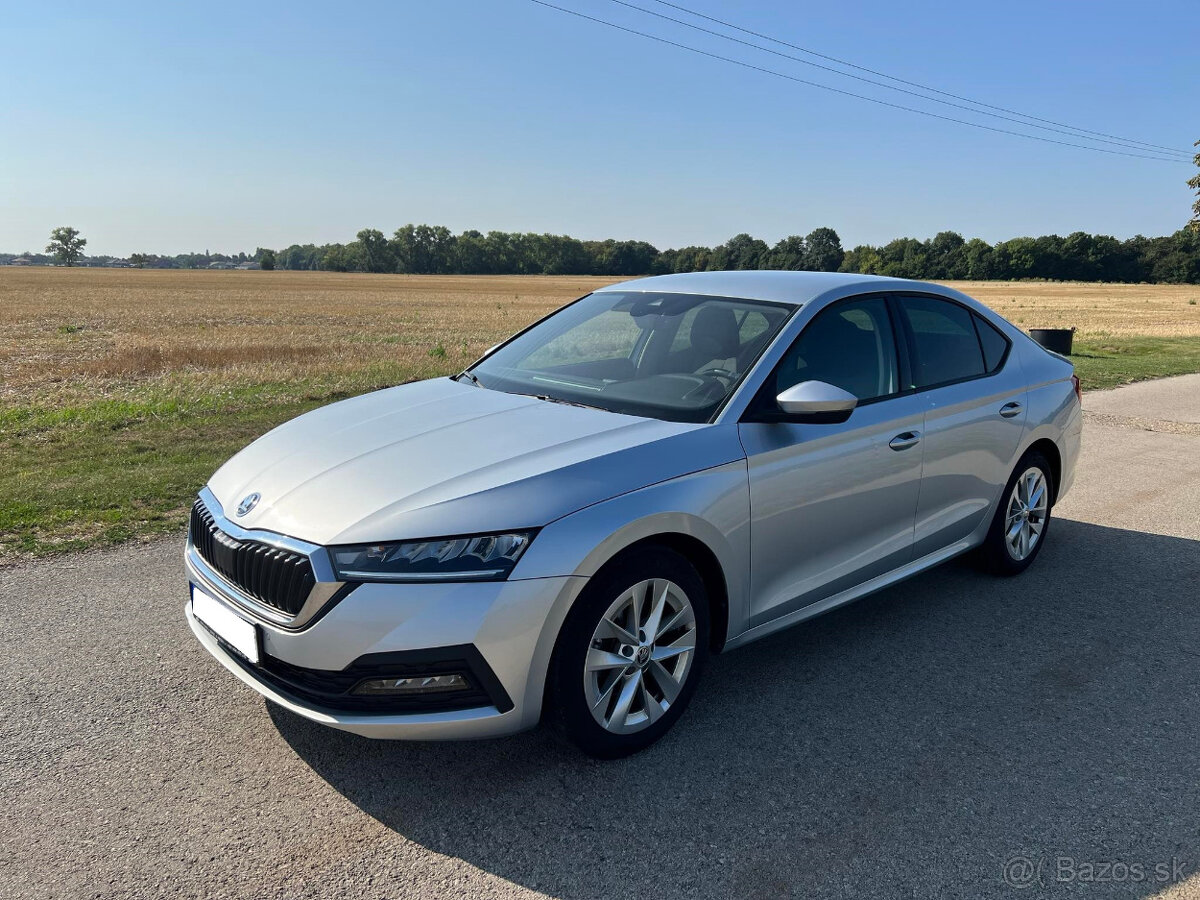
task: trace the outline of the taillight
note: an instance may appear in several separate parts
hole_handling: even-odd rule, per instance
[[[1082,392],[1080,380],[1077,374],[1072,374],[1071,378],[1073,385],[1074,391],[1081,405],[1082,403]]]

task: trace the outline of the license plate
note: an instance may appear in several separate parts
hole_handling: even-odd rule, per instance
[[[228,645],[250,662],[256,664],[260,663],[259,641],[257,627],[252,623],[241,618],[218,601],[193,585],[192,590],[192,612],[195,617]]]

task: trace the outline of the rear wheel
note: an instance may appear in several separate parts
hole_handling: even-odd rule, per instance
[[[548,718],[572,742],[589,755],[615,759],[644,749],[664,734],[682,714],[692,695],[706,660],[709,637],[708,596],[698,572],[683,556],[665,547],[640,547],[613,561],[592,580],[567,617],[554,652],[548,683]]]
[[[986,567],[995,574],[1008,576],[1018,574],[1030,566],[1045,543],[1050,523],[1054,485],[1052,470],[1046,458],[1034,450],[1020,460],[1005,488],[989,533],[981,550]]]

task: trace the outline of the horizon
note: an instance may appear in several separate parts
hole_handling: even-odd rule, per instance
[[[144,249],[125,252],[88,252],[86,247],[80,259],[109,258],[127,260],[134,254],[143,253],[152,258],[173,259],[182,256],[194,256],[211,257],[215,256],[236,257],[243,255],[253,259],[257,250],[267,249],[277,253],[294,246],[345,246],[354,242],[356,238],[322,244],[294,241],[282,246],[270,247],[260,246],[230,250],[184,250],[173,253],[162,253]],[[880,248],[894,241],[913,239],[924,242],[930,241],[939,234],[948,233],[958,234],[968,242],[980,236],[958,232],[950,227],[926,236],[907,234],[899,235],[876,244],[852,243],[843,239],[842,246],[847,251],[864,246]],[[586,243],[600,243],[611,240],[619,242],[638,242],[642,239],[611,236],[600,238],[582,238],[575,235],[561,235],[543,231],[509,233],[571,238]],[[1112,235],[1083,231],[1082,233],[1095,237],[1112,237],[1122,243],[1137,238],[1157,239],[1170,236],[1187,228],[1187,222],[1167,234],[1138,234],[1126,236]],[[648,241],[658,252],[669,252],[682,250],[695,246],[702,246],[713,249],[744,233],[740,231],[710,245],[676,245],[660,246]],[[40,251],[28,248],[19,251],[0,248],[0,256],[11,256],[16,258],[54,255],[46,252],[44,242]],[[992,246],[1012,240],[1051,237],[1065,238],[1069,235],[1051,234],[1012,235],[993,241],[985,241]],[[803,231],[814,230],[810,228],[772,240],[747,232],[752,238],[762,240],[771,248],[788,237],[803,236]],[[452,233],[456,238],[469,231],[478,231],[485,235],[489,231],[468,228]],[[394,232],[406,226],[399,226],[394,230],[377,229],[389,239]],[[86,239],[88,235],[81,232],[80,236]],[[405,223],[421,225],[429,223]]]

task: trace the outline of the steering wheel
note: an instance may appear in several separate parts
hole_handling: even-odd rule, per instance
[[[730,381],[736,380],[737,374],[721,368],[711,368],[695,373],[698,377],[715,377],[729,380]]]
[[[707,369],[689,376],[699,380],[697,386],[685,393],[684,399],[698,399],[702,398],[715,400],[719,399],[725,395],[736,376],[726,370],[720,369]]]

